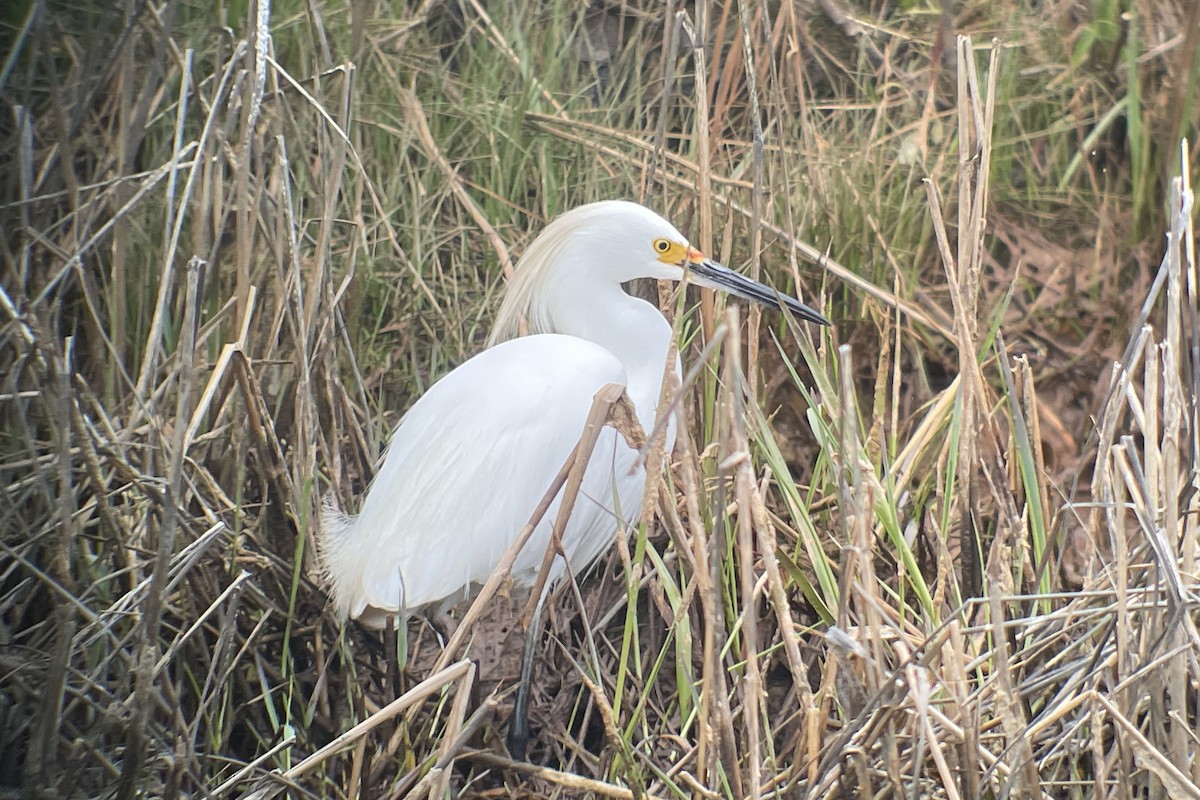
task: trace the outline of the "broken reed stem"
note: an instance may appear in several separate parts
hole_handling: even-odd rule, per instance
[[[608,384],[596,393],[580,439],[573,452],[562,500],[552,528],[551,536],[524,612],[521,618],[525,628],[530,625],[548,579],[554,559],[558,557],[567,558],[561,546],[561,539],[581,489],[584,475],[593,454],[602,429],[615,417],[620,416],[620,424],[616,426],[630,448],[637,451],[644,436],[639,429],[625,433],[638,422],[623,387],[617,384]]]
[[[590,452],[589,443],[593,447],[611,407],[624,392],[624,387],[617,384],[608,384],[599,391],[594,399],[583,434],[561,467],[538,506],[505,553],[474,600],[434,665],[434,671],[442,669],[465,640],[473,625],[484,612],[492,597],[508,577],[514,562],[560,492],[567,483],[577,462],[582,461],[585,465]],[[558,554],[552,539],[548,549],[550,561]],[[530,597],[537,597],[540,590],[535,586],[535,590]]]

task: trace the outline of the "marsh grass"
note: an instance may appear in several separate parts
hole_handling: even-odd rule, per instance
[[[969,3],[952,19],[909,4],[892,10],[704,3],[668,14],[653,4],[297,2],[220,6],[122,4],[119,12],[37,2],[4,16],[0,305],[0,784],[29,796],[568,797],[1196,797],[1197,655],[1197,309],[1192,193],[1197,157],[1177,142],[1197,132],[1197,11],[1185,3]],[[512,260],[550,216],[587,200],[622,196],[650,203],[721,261],[822,306],[837,325],[814,331],[766,310],[724,308],[722,299],[643,286],[675,320],[689,375],[677,388],[681,440],[651,492],[631,535],[556,603],[537,668],[534,763],[507,760],[502,744],[511,678],[498,652],[520,618],[466,620],[447,649],[424,623],[384,638],[331,619],[316,581],[312,533],[322,497],[352,507],[401,412],[437,378],[481,348]]]

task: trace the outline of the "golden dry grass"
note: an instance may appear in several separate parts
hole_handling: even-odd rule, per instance
[[[11,796],[584,797],[1199,797],[1197,583],[1200,335],[1190,188],[1198,158],[1177,144],[1199,128],[1197,6],[1182,2],[965,4],[960,8],[714,3],[667,11],[652,4],[352,3],[121,7],[24,4],[5,13],[0,236],[0,787]],[[614,195],[644,199],[725,262],[820,302],[838,324],[816,333],[752,308],[744,325],[710,296],[678,323],[692,376],[680,390],[687,425],[639,528],[557,605],[539,662],[533,764],[514,764],[503,752],[512,620],[492,609],[445,650],[422,622],[391,638],[335,624],[315,583],[311,531],[321,497],[361,492],[398,413],[435,379],[481,347],[510,261],[550,215],[579,202]]]

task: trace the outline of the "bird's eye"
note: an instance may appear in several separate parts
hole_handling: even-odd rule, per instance
[[[666,238],[660,238],[655,240],[653,244],[654,248],[660,253],[667,253],[671,247],[671,243]]]

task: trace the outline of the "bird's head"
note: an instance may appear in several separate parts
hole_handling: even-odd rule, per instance
[[[531,246],[522,260],[522,268],[536,265],[543,251],[554,254],[550,261],[556,264],[555,277],[574,280],[586,277],[614,283],[623,283],[640,278],[682,280],[685,268],[692,263],[700,263],[705,259],[671,223],[641,204],[625,201],[601,201],[572,209],[553,220]]]
[[[680,281],[687,279],[693,283],[773,307],[781,305],[803,319],[825,325],[831,322],[817,311],[721,265],[697,249],[671,223],[642,205],[626,201],[599,201],[574,208],[553,219],[527,249],[517,269],[498,318],[497,333],[508,327],[515,333],[515,318],[532,310],[528,301],[542,288],[559,281],[577,282],[585,275],[618,284],[641,278]]]

